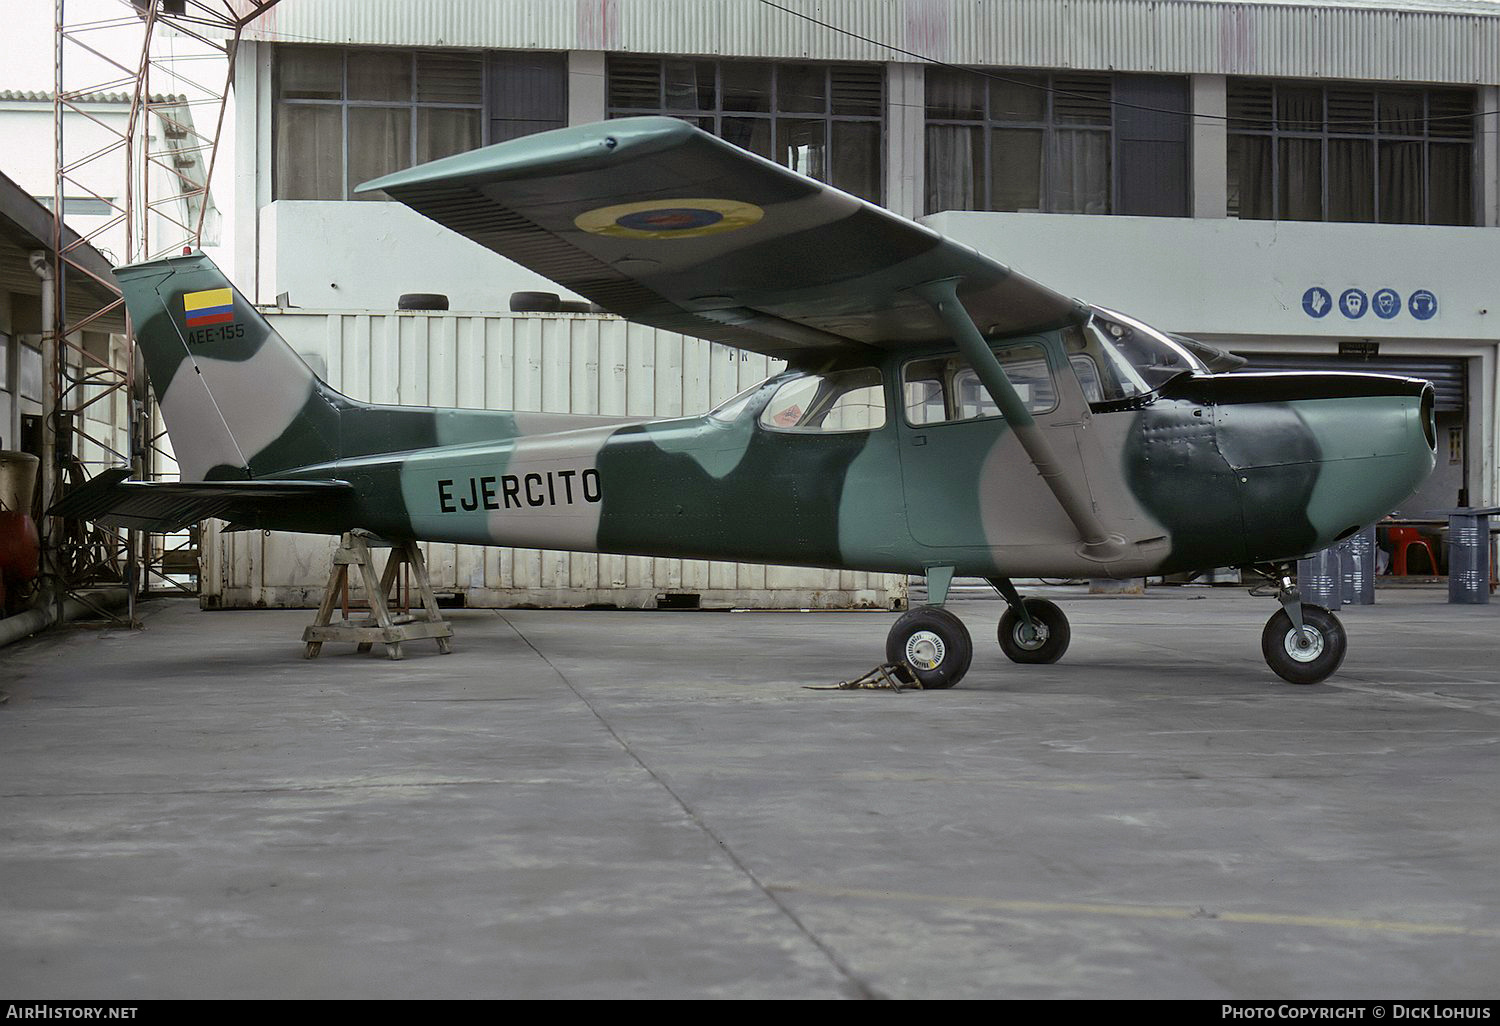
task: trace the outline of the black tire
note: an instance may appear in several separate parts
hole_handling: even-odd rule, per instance
[[[426,310],[444,311],[449,309],[449,301],[448,296],[440,294],[413,293],[415,294],[403,294],[398,298],[397,310],[413,310],[417,311]]]
[[[1062,610],[1055,604],[1045,599],[1027,598],[1022,601],[1036,628],[1036,638],[1030,639],[1025,638],[1025,621],[1012,609],[1008,608],[1000,619],[997,632],[999,644],[1005,655],[1014,662],[1025,664],[1047,664],[1057,662],[1068,649],[1071,638],[1070,624]]]
[[[1314,684],[1323,681],[1337,671],[1345,656],[1347,645],[1346,633],[1338,616],[1321,607],[1303,603],[1301,609],[1305,633],[1299,638],[1286,611],[1280,609],[1267,623],[1262,634],[1262,651],[1266,662],[1278,676],[1293,684]]]
[[[509,304],[511,312],[557,312],[562,301],[556,293],[523,291],[511,293]]]
[[[904,613],[893,626],[888,636],[886,651],[886,662],[905,668],[924,689],[944,689],[952,687],[966,674],[972,661],[973,647],[968,630],[957,616],[938,607],[921,607]]]

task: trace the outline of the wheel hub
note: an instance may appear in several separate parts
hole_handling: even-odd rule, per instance
[[[946,654],[946,647],[941,637],[932,631],[920,630],[909,636],[904,647],[906,660],[914,668],[920,670],[932,670],[941,665]]]
[[[1284,640],[1284,648],[1290,658],[1300,663],[1312,663],[1324,652],[1324,639],[1322,633],[1310,626],[1304,626],[1300,631],[1294,628],[1286,633]]]
[[[1018,621],[1013,628],[1012,635],[1014,642],[1018,647],[1028,650],[1037,650],[1044,647],[1050,635],[1048,627],[1043,623],[1034,619],[1032,623],[1033,630],[1029,638],[1027,627],[1024,621]]]

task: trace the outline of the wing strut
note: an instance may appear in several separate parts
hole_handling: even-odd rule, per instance
[[[1102,562],[1118,561],[1125,553],[1124,539],[1107,532],[1095,513],[1084,483],[1074,479],[1056,457],[1048,440],[1036,423],[997,359],[957,296],[958,278],[946,278],[919,285],[914,291],[932,306],[950,330],[962,354],[974,370],[1041,476],[1078,532],[1083,543],[1078,551],[1086,558]]]

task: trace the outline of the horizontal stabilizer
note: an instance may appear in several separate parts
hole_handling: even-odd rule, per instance
[[[86,520],[102,526],[154,531],[174,531],[210,518],[252,523],[261,517],[316,505],[333,510],[346,504],[353,494],[353,487],[345,481],[243,480],[204,482],[145,482],[128,480],[129,468],[108,469],[69,493],[48,511],[50,515]]]

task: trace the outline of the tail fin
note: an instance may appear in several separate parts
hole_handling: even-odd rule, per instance
[[[115,272],[131,316],[139,346],[185,481],[254,478],[338,458],[339,414],[330,401],[335,396],[248,301],[240,294],[207,256],[191,254],[117,268]]]

